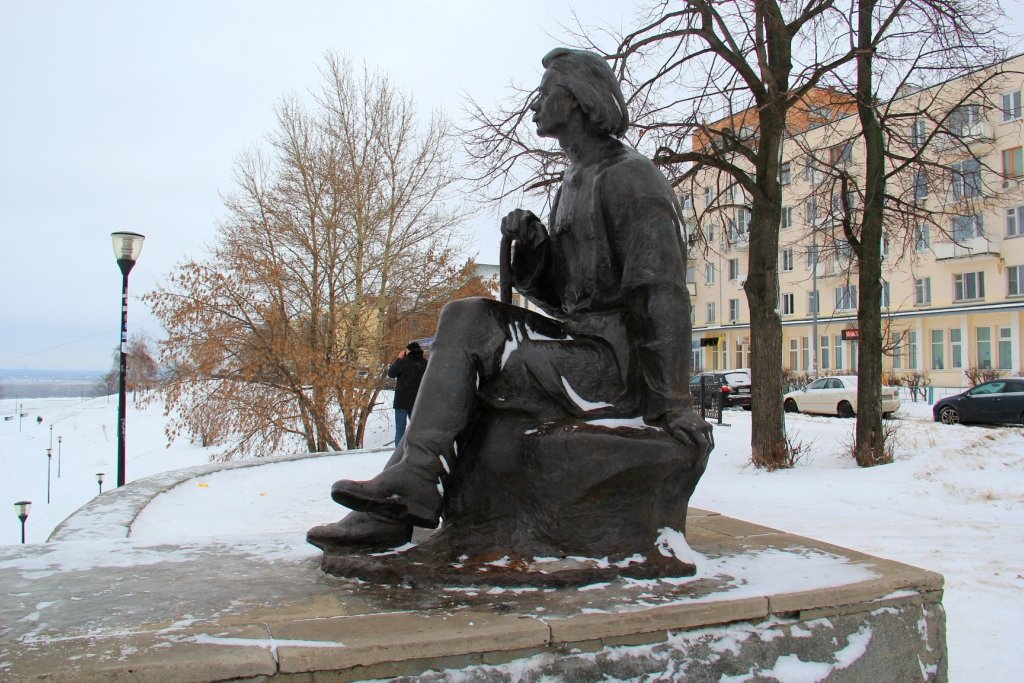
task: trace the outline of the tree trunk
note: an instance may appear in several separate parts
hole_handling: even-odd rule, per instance
[[[782,328],[778,305],[778,228],[781,217],[781,202],[755,198],[753,202],[748,259],[748,274],[744,287],[749,305],[751,334],[752,408],[751,458],[754,466],[773,470],[788,466],[789,452],[785,431],[784,414],[781,406],[782,386]]]
[[[857,416],[855,443],[855,457],[859,466],[866,467],[885,462],[882,423],[881,393],[883,345],[881,321],[881,243],[883,231],[885,178],[884,171],[885,143],[874,106],[872,76],[872,30],[873,0],[864,0],[858,4],[858,38],[857,71],[856,100],[865,147],[865,189],[860,241],[854,248],[859,264],[859,281],[858,324],[860,332],[858,367]]]

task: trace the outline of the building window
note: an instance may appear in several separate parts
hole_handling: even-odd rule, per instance
[[[1012,328],[1006,327],[999,328],[998,353],[999,368],[1003,370],[1008,370],[1012,369]]]
[[[713,284],[715,281],[715,266],[711,263],[707,263],[705,267],[705,280],[706,284]]]
[[[693,197],[692,193],[684,193],[681,199],[682,209],[693,209]]]
[[[970,134],[972,125],[973,126],[981,121],[981,106],[978,104],[969,104],[956,107],[950,114],[947,121],[948,128],[952,134],[959,136],[964,136]]]
[[[1024,265],[1011,266],[1006,268],[1007,276],[1007,296],[1020,296],[1024,295]]]
[[[985,295],[984,286],[984,271],[977,271],[954,275],[954,301],[961,301],[978,300],[983,299]]]
[[[843,369],[843,343],[840,335],[835,335],[834,338],[834,369],[839,370]]]
[[[902,369],[902,333],[898,331],[890,332],[890,352],[892,359],[892,366],[894,370]]]
[[[915,298],[914,302],[916,306],[931,305],[931,298],[930,277],[928,277],[915,279]]]
[[[707,242],[710,244],[715,240],[715,226],[713,223],[709,223],[706,227],[705,232]]]
[[[820,365],[821,369],[829,369],[829,336],[820,336]]]
[[[805,372],[809,369],[810,363],[810,359],[809,338],[805,336],[800,338],[801,362],[801,370]]]
[[[739,275],[739,261],[736,257],[728,260],[728,278],[730,281],[734,281],[738,279]]]
[[[974,158],[951,164],[952,178],[952,190],[953,198],[957,201],[980,197],[982,185],[981,178],[981,165],[979,160]]]
[[[750,209],[744,208],[738,208],[735,213],[735,217],[731,224],[730,239],[734,242],[739,242],[745,239],[749,230],[750,219],[751,213]]]
[[[735,367],[739,368],[746,367],[743,361],[743,344],[738,338],[736,341],[735,350],[736,358],[735,356],[736,363]]]
[[[704,188],[704,202],[706,207],[709,207],[713,204],[715,195],[715,189],[710,186]]]
[[[780,225],[781,229],[787,229],[791,228],[793,224],[792,211],[792,207],[784,206],[781,213],[781,221]]]
[[[881,240],[880,255],[883,260],[889,256],[890,248],[890,238],[888,233],[883,233]]]
[[[916,119],[911,122],[910,140],[912,147],[916,149],[920,149],[924,145],[927,132],[926,119]]]
[[[1001,107],[1002,115],[1002,122],[1008,122],[1020,119],[1022,115],[1022,109],[1021,90],[1002,94],[1002,103]]]
[[[909,330],[907,335],[908,357],[908,369],[912,370],[916,370],[918,366],[917,359],[917,332],[913,330]]]
[[[806,268],[811,269],[818,263],[819,249],[817,245],[812,245],[806,249]]]
[[[850,141],[829,148],[829,161],[832,165],[836,166],[848,164],[852,161],[852,151],[853,145]]]
[[[962,351],[962,345],[961,330],[958,328],[949,329],[950,351],[950,362],[951,368],[963,368]]]
[[[794,270],[794,252],[792,247],[783,248],[782,255],[782,270],[785,272],[789,272]]]
[[[846,285],[835,288],[835,309],[840,311],[845,310],[853,310],[857,308],[857,285]]]
[[[789,343],[790,351],[790,357],[789,368],[795,372],[798,368],[799,355],[798,342],[797,338],[792,338]]]
[[[918,253],[930,250],[930,230],[928,224],[924,223],[919,223],[915,228],[915,249]]]
[[[1024,147],[1019,146],[1008,149],[1002,150],[1003,176],[1006,178],[1016,178],[1024,175]]]
[[[1006,209],[1006,218],[1005,222],[1006,230],[1006,236],[1009,237],[1024,235],[1024,205]]]
[[[932,363],[931,368],[934,370],[940,370],[944,369],[944,331],[940,329],[936,330],[931,330],[931,351]]]
[[[982,215],[978,214],[973,215],[955,216],[953,220],[953,238],[955,242],[963,242],[984,235]]]
[[[818,167],[818,162],[810,155],[806,157],[804,168],[804,174],[805,178],[809,183],[814,184],[818,182],[820,173]]]
[[[729,300],[729,313],[730,321],[734,322],[740,320],[740,300],[735,298]]]
[[[880,304],[882,308],[889,308],[890,304],[890,286],[888,281],[882,280],[881,283],[881,287]]]
[[[795,312],[795,304],[794,295],[791,293],[783,293],[781,297],[782,299],[782,315],[793,315]]]
[[[808,292],[808,302],[807,309],[809,314],[816,314],[820,312],[819,305],[819,292],[813,291]]]
[[[913,186],[915,199],[919,201],[926,199],[929,195],[929,184],[927,171],[922,170],[914,172]]]
[[[810,225],[816,225],[818,218],[817,198],[813,194],[812,196],[808,197],[805,206],[805,220]]]
[[[726,195],[727,199],[730,203],[735,202],[736,198],[736,183],[730,183],[726,189]]]
[[[836,257],[840,262],[849,262],[853,252],[851,243],[845,239],[838,239],[835,241]]]
[[[976,329],[976,340],[977,362],[978,367],[985,369],[992,369],[991,336],[991,329],[987,327],[980,327]]]
[[[785,162],[780,165],[779,178],[779,183],[784,186],[791,184],[791,162]]]
[[[715,303],[711,302],[706,304],[706,316],[705,323],[716,323],[716,316]]]

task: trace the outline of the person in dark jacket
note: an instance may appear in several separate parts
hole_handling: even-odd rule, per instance
[[[393,404],[395,419],[395,445],[399,444],[404,434],[427,363],[420,345],[413,340],[401,351],[388,370],[388,377],[396,379],[396,385]]]

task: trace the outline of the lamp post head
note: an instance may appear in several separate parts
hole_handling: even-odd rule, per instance
[[[52,448],[48,448],[47,447],[46,452],[48,458],[52,458]]]
[[[102,484],[104,480],[104,473],[100,472],[102,473],[96,473],[97,483]]]
[[[31,501],[19,501],[14,504],[17,515],[21,521],[25,521],[27,519],[29,511],[31,505]]]
[[[111,235],[115,257],[123,275],[126,277],[131,270],[140,255],[145,236],[141,234],[132,232],[113,232]]]

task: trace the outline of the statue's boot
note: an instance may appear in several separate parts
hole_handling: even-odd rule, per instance
[[[339,480],[332,486],[332,499],[336,502],[357,511],[368,512],[393,520],[428,528],[437,528],[443,504],[442,485],[444,470],[441,458],[442,449],[416,443],[411,428],[401,443],[403,454],[400,460],[384,470],[373,479],[366,481]]]
[[[306,537],[307,542],[329,553],[375,550],[387,550],[410,542],[413,529],[412,524],[386,518],[370,513],[353,511],[338,522],[318,526],[310,529]]]

